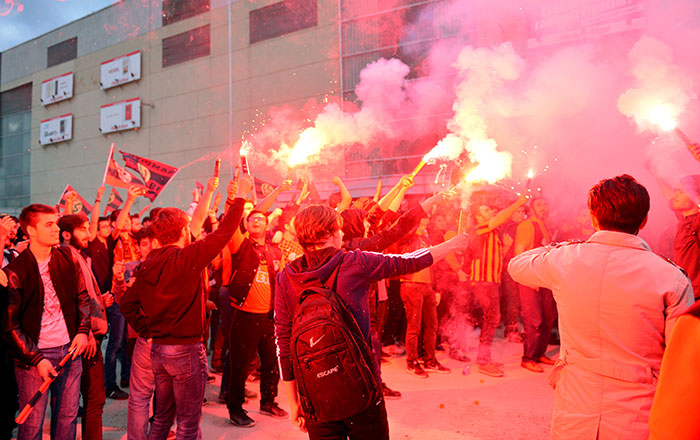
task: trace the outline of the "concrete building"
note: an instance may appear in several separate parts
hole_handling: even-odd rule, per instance
[[[402,36],[395,23],[409,23],[447,0],[397,0],[385,1],[355,0],[125,0],[1,53],[0,58],[0,211],[16,212],[29,202],[55,204],[66,184],[70,184],[90,203],[101,182],[110,145],[122,150],[183,168],[158,198],[155,205],[188,206],[195,179],[206,183],[216,156],[236,160],[240,140],[263,125],[270,108],[284,106],[300,110],[312,99],[322,104],[326,99],[354,100],[360,72],[369,63],[383,57],[398,57],[414,70],[437,41],[453,38],[468,44],[486,45],[514,39],[517,47],[540,46],[564,41],[556,26],[543,35],[542,26],[531,29],[524,15],[488,16],[473,25],[442,19],[441,26]],[[413,167],[427,147],[422,145],[403,157],[370,156],[348,152],[326,171],[343,177],[355,196],[373,194],[378,176],[388,184]],[[549,8],[539,3],[557,3],[553,0],[538,3],[540,23],[561,24],[561,16],[571,20],[573,8],[588,13],[573,1],[569,9]],[[126,129],[108,132],[119,127],[103,108],[124,105],[122,115],[140,121],[126,121]],[[420,174],[416,191],[428,191],[436,173],[428,168]],[[256,172],[257,176],[278,185],[281,176]],[[621,28],[605,28],[598,33],[625,31],[631,24],[628,18]],[[100,84],[106,75],[115,79],[120,85]],[[137,53],[137,62],[124,56]],[[439,114],[434,117],[448,119],[450,114]],[[139,200],[136,207],[143,207],[147,201]],[[421,76],[417,68],[410,77]],[[320,188],[327,195],[329,186]]]
[[[229,5],[226,0],[177,0],[147,1],[125,0],[1,53],[0,78],[2,130],[0,134],[0,210],[14,212],[30,202],[55,204],[66,184],[70,184],[90,203],[101,180],[110,146],[176,166],[226,153],[229,144],[239,144],[242,137],[251,132],[272,105],[300,108],[312,98],[322,102],[327,96],[343,96],[350,100],[363,66],[387,53],[381,38],[367,39],[362,34],[361,22],[411,13],[431,2],[405,1],[388,11],[371,2],[354,2],[351,9],[349,0],[233,1]],[[188,205],[194,180],[205,182],[211,171],[213,160],[202,160],[184,168],[158,198],[156,205]],[[140,127],[104,134],[100,130],[100,107],[140,97]],[[140,55],[140,79],[102,90],[101,67],[106,61],[139,51]],[[72,114],[72,139],[39,145],[41,122]],[[42,105],[42,83],[72,72],[72,98]],[[340,176],[363,181],[368,190],[375,182],[360,175],[346,176],[340,159]],[[373,174],[382,174],[380,166]]]

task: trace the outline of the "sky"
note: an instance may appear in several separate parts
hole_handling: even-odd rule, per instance
[[[118,0],[0,0],[0,52],[4,51],[92,13],[112,4],[120,2]]]

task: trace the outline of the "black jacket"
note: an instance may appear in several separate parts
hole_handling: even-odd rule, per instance
[[[180,345],[201,343],[205,334],[206,290],[203,276],[203,272],[207,266],[225,246],[232,236],[242,217],[244,202],[243,198],[236,198],[227,211],[218,229],[202,239],[182,248],[170,245],[152,251],[134,274],[135,282],[127,291],[120,304],[121,312],[133,329],[146,338],[153,338],[153,342],[168,345]]]
[[[28,248],[4,268],[9,278],[8,299],[9,304],[6,310],[2,310],[3,335],[15,356],[18,366],[25,368],[36,365],[44,358],[37,346],[38,342],[44,305],[44,288],[36,258]],[[70,250],[66,247],[57,246],[52,249],[49,271],[53,285],[59,300],[71,341],[78,333],[88,334],[90,329],[90,300],[79,265],[74,260]]]
[[[256,275],[260,262],[260,253],[264,253],[266,257],[271,293],[272,297],[271,302],[271,310],[274,303],[274,297],[276,277],[279,268],[278,266],[281,259],[281,253],[278,248],[267,243],[263,247],[257,244],[247,237],[243,241],[237,253],[232,255],[231,263],[232,271],[231,277],[226,284],[233,304],[239,307],[244,304]]]
[[[350,251],[357,249],[374,252],[381,252],[408,234],[427,214],[421,205],[417,205],[403,214],[394,224],[382,231],[370,237],[365,238],[360,234],[352,234],[353,231],[364,231],[363,220],[360,216],[351,214],[346,216],[346,210],[342,213],[344,220],[343,231],[345,234],[343,240],[343,248]]]

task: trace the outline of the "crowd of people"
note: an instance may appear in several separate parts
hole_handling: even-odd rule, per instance
[[[186,212],[169,206],[131,215],[130,211],[142,190],[132,187],[121,210],[99,217],[104,187],[98,189],[91,217],[72,213],[71,200],[63,210],[37,203],[25,207],[19,217],[0,217],[2,353],[0,379],[5,390],[0,411],[2,438],[12,438],[16,413],[30,402],[34,409],[18,428],[18,439],[40,439],[47,407],[51,403],[51,438],[73,439],[80,419],[82,439],[101,439],[105,399],[128,400],[128,439],[165,439],[176,424],[176,439],[201,439],[200,424],[206,384],[221,373],[220,402],[226,404],[231,424],[244,429],[256,425],[242,405],[258,394],[245,386],[250,375],[260,377],[260,415],[290,419],[313,439],[389,439],[385,399],[401,399],[401,392],[388,387],[381,375],[382,358],[405,355],[406,373],[422,379],[451,372],[435,355],[441,350],[460,363],[475,360],[480,374],[503,377],[504,367],[490,350],[500,327],[507,343],[523,344],[522,368],[537,374],[552,366],[549,380],[555,390],[552,438],[685,438],[699,438],[700,432],[688,408],[698,415],[700,378],[697,370],[700,310],[693,303],[700,290],[700,180],[689,176],[676,189],[660,182],[680,220],[667,254],[680,267],[660,257],[637,235],[646,223],[649,209],[648,190],[627,174],[602,181],[589,190],[588,206],[557,226],[549,217],[549,201],[540,195],[512,195],[492,186],[472,189],[467,200],[448,190],[419,200],[406,195],[415,182],[409,174],[384,194],[354,199],[340,179],[332,179],[340,190],[327,200],[313,200],[310,182],[302,178],[290,203],[275,208],[280,193],[293,190],[290,180],[254,203],[254,181],[248,174],[239,174],[227,185],[222,215],[218,176],[211,178]],[[478,329],[478,349],[472,354],[465,336]],[[280,378],[288,398],[285,411],[277,400]],[[547,353],[549,344],[562,345],[557,359]],[[49,391],[32,401],[42,383],[50,383]]]

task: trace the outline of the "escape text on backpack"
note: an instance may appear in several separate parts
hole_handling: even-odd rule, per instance
[[[352,416],[377,403],[381,397],[379,384],[375,372],[372,352],[352,314],[334,291],[324,287],[309,287],[300,295],[299,304],[296,308],[292,324],[291,351],[292,362],[302,407],[306,416],[318,421],[338,421]]]

